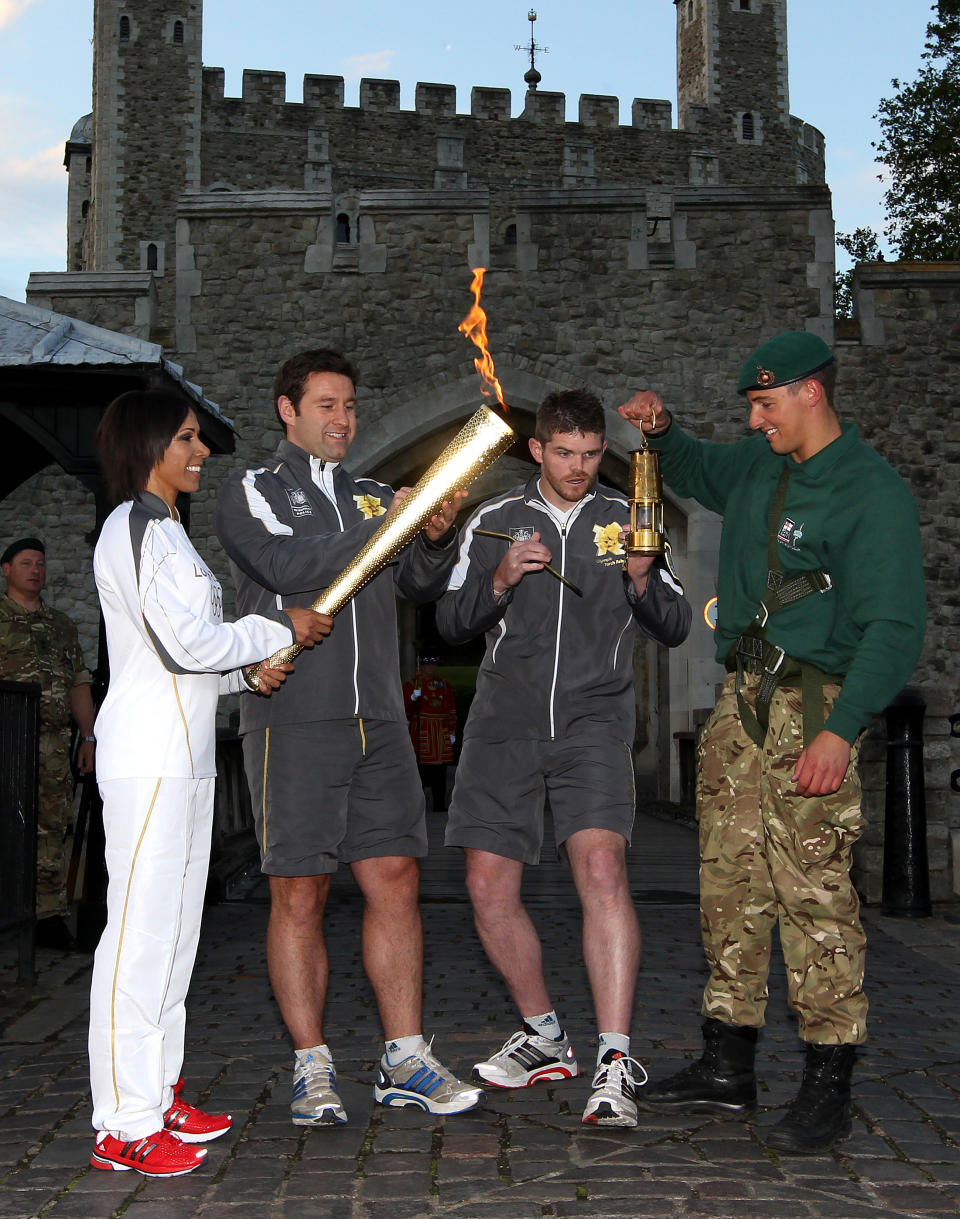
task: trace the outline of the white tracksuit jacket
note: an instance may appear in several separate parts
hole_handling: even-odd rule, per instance
[[[179,521],[160,498],[145,492],[140,498],[119,505],[106,520],[94,554],[94,571],[105,623],[111,675],[109,689],[96,721],[98,781],[142,776],[198,778],[215,776],[215,715],[218,694],[244,690],[240,667],[257,662],[296,641],[290,620],[279,610],[264,610],[228,624],[222,621],[222,593],[220,584],[195,549]]]

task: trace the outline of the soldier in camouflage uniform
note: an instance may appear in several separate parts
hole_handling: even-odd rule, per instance
[[[67,947],[70,937],[62,918],[67,912],[66,873],[66,840],[72,821],[73,781],[70,762],[71,721],[76,719],[82,739],[78,752],[78,768],[85,773],[94,769],[94,711],[91,694],[91,675],[84,666],[76,628],[66,615],[48,607],[41,597],[46,575],[44,545],[38,538],[25,538],[11,544],[0,557],[0,566],[8,588],[0,603],[0,677],[6,680],[40,683],[41,688],[38,792],[37,893],[38,942]]]
[[[807,332],[787,332],[762,345],[743,365],[737,390],[749,400],[752,437],[731,445],[698,442],[675,426],[655,392],[639,393],[619,409],[622,416],[645,431],[662,455],[665,478],[675,491],[723,515],[718,584],[717,658],[729,671],[718,702],[702,733],[697,797],[701,859],[701,924],[710,973],[703,999],[704,1056],[677,1074],[642,1089],[641,1102],[647,1109],[745,1114],[756,1105],[755,1047],[765,1014],[772,931],[778,922],[790,997],[807,1050],[803,1082],[786,1115],[765,1138],[781,1153],[823,1153],[850,1130],[850,1082],[856,1047],[866,1036],[867,1000],[863,990],[865,939],[850,873],[852,847],[862,830],[857,759],[862,731],[908,681],[923,646],[925,598],[916,507],[904,482],[833,410],[835,367],[827,344]]]

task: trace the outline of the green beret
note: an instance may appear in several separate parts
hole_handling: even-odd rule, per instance
[[[828,345],[820,337],[805,331],[788,331],[769,340],[754,351],[742,366],[736,391],[741,394],[751,389],[772,389],[803,379],[832,362],[834,357]]]
[[[27,537],[14,542],[9,545],[0,557],[0,564],[5,564],[11,562],[14,557],[20,552],[27,549],[36,550],[45,554],[45,548],[44,544],[40,539],[33,537]]]

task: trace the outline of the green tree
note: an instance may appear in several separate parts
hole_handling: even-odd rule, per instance
[[[893,79],[893,95],[880,101],[878,115],[883,138],[875,145],[878,160],[887,167],[880,180],[889,184],[884,198],[887,220],[885,235],[902,260],[955,260],[960,258],[960,0],[938,0],[932,9],[937,19],[928,23],[920,73],[914,81],[905,84]]]
[[[850,254],[854,264],[865,262],[881,262],[885,261],[879,246],[878,237],[874,230],[868,227],[860,227],[849,233],[839,232],[836,236],[836,245]],[[839,318],[851,317],[853,313],[852,283],[853,277],[853,267],[835,274],[835,315]]]

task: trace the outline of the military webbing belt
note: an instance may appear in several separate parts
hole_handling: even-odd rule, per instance
[[[768,731],[770,700],[779,685],[800,686],[802,693],[804,746],[808,746],[824,725],[823,685],[842,683],[842,676],[825,673],[815,665],[789,658],[783,649],[765,638],[770,615],[815,593],[821,594],[833,587],[829,575],[818,568],[788,577],[783,573],[778,546],[779,521],[785,504],[790,468],[785,466],[777,485],[771,507],[768,537],[768,566],[766,590],[754,620],[731,648],[730,660],[736,671],[736,691],[741,722],[746,732],[758,746],[762,746]],[[743,678],[746,672],[760,675],[756,696],[756,711],[750,708],[742,694]]]

